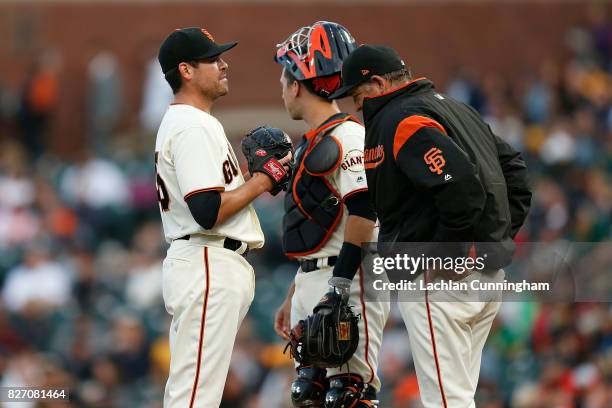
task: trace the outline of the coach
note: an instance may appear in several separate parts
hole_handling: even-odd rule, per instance
[[[488,265],[493,275],[503,279],[503,267],[508,263],[514,250],[513,239],[525,220],[531,199],[526,167],[521,155],[495,134],[474,109],[434,90],[434,84],[425,78],[412,79],[410,72],[396,51],[384,46],[362,45],[349,55],[342,68],[342,87],[329,98],[352,97],[357,110],[362,110],[366,129],[364,158],[369,191],[380,220],[379,242],[444,242],[465,243],[464,247],[471,247],[473,243],[494,243],[498,250]],[[425,302],[406,302],[399,305],[409,333],[422,401],[426,407],[474,408],[474,395],[478,380],[482,350],[500,303],[496,301],[480,302],[433,302],[434,294],[425,294]],[[426,272],[420,279],[429,280]]]

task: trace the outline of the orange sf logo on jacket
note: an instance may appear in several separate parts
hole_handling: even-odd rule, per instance
[[[428,167],[431,172],[438,174],[442,174],[442,168],[445,166],[446,162],[442,154],[441,150],[433,146],[429,151],[425,153],[424,157],[425,163],[429,165]]]

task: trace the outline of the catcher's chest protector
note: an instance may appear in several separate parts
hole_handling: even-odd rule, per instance
[[[299,146],[296,155],[297,169],[290,184],[291,188],[285,196],[284,206],[285,212],[283,220],[283,248],[286,255],[290,257],[304,256],[317,252],[328,240],[341,220],[343,213],[343,204],[339,194],[324,176],[334,172],[339,166],[342,155],[342,148],[340,142],[329,134],[333,129],[348,120],[354,120],[349,114],[338,114],[325,124],[308,134],[306,141]]]

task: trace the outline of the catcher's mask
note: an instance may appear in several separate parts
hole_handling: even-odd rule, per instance
[[[299,81],[338,74],[341,70],[342,62],[357,46],[354,38],[344,26],[333,22],[319,21],[311,25],[300,28],[292,34],[282,43],[277,45],[277,52],[275,56],[275,61],[280,64]]]

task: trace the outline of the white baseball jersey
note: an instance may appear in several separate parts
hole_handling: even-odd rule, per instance
[[[325,177],[339,194],[343,200],[353,194],[363,191],[367,191],[367,184],[363,160],[363,154],[365,134],[365,130],[363,126],[353,121],[345,121],[333,129],[330,134],[340,141],[342,148],[342,156],[340,165],[334,172]],[[300,259],[313,259],[338,255],[344,242],[344,231],[349,212],[345,209],[341,221],[332,235],[326,243],[319,251],[299,258]]]
[[[207,230],[200,226],[193,218],[185,200],[191,195],[210,190],[227,191],[235,189],[244,183],[234,152],[225,135],[222,125],[210,114],[188,105],[171,105],[164,116],[156,140],[156,166],[158,195],[165,237],[171,244],[163,264],[163,295],[166,309],[172,318],[169,334],[171,355],[169,374],[164,396],[164,408],[218,407],[221,401],[235,337],[253,299],[255,280],[253,268],[240,253],[210,244],[223,240],[209,238],[233,238],[247,243],[250,248],[262,247],[264,239],[258,219],[251,205],[246,207],[219,225]],[[189,240],[177,240],[187,234],[192,235]]]
[[[220,122],[210,114],[187,104],[174,104],[169,107],[164,116],[157,135],[155,151],[156,173],[159,203],[165,237],[168,242],[189,234],[199,234],[230,238],[246,242],[250,248],[258,248],[263,246],[264,238],[257,216],[251,204],[219,225],[215,225],[212,229],[206,230],[195,221],[185,200],[190,196],[197,193],[211,190],[224,191],[234,190],[244,183],[236,157]]]

